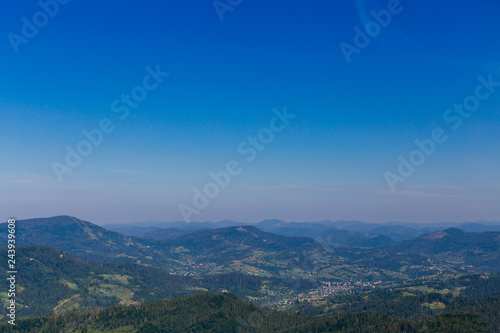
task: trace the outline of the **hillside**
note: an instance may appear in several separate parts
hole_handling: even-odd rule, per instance
[[[447,222],[439,223],[405,223],[399,222],[377,223],[369,223],[358,221],[331,221],[327,220],[312,222],[288,222],[275,219],[273,220],[266,220],[253,224],[228,220],[216,222],[194,222],[188,223],[183,221],[163,222],[142,222],[126,224],[109,224],[102,226],[108,230],[121,233],[128,236],[138,236],[142,238],[161,239],[170,239],[193,231],[211,229],[249,225],[253,225],[264,231],[287,236],[296,236],[307,237],[315,239],[323,235],[322,232],[328,230],[332,232],[336,231],[349,232],[356,238],[369,238],[379,235],[385,236],[396,242],[417,237],[424,234],[439,231],[453,227],[469,232],[478,232],[493,231],[500,232],[500,221],[485,221],[454,223]],[[358,246],[347,242],[339,246]],[[154,232],[162,230],[159,235]],[[363,248],[372,246],[368,244]]]
[[[158,243],[158,246],[174,260],[174,268],[179,272],[195,276],[238,271],[260,276],[309,279],[313,281],[321,280],[354,281],[396,280],[442,272],[454,272],[446,266],[442,268],[439,262],[416,254],[398,253],[391,248],[373,248],[369,249],[326,246],[306,237],[289,237],[265,232],[253,226],[242,226],[200,231],[181,236],[177,238]]]
[[[394,250],[410,254],[416,254],[441,260],[448,263],[464,266],[472,266],[479,271],[500,272],[500,232],[469,233],[456,228],[450,228],[445,230],[427,234],[413,239],[402,242],[394,246]]]
[[[83,307],[99,307],[119,304],[129,304],[179,296],[189,295],[200,289],[200,282],[190,278],[168,274],[160,269],[133,264],[94,263],[79,258],[55,248],[37,245],[18,246],[16,258],[18,267],[23,267],[18,276],[17,284],[20,291],[17,296],[16,301],[23,306],[18,313],[20,316],[45,314],[53,311],[57,313],[71,309]],[[6,298],[6,294],[2,293],[2,299]],[[7,251],[4,246],[1,251]]]
[[[151,230],[144,233],[138,234],[136,237],[145,239],[164,240],[174,239],[187,234],[198,231],[211,229],[202,227],[198,228],[176,227],[171,228],[164,228],[155,230]]]
[[[265,232],[253,226],[242,226],[240,227],[230,227],[218,229],[193,232],[166,243],[170,246],[188,246],[193,251],[197,253],[207,253],[213,251],[217,251],[221,248],[231,248],[240,247],[240,249],[263,249],[271,251],[281,251],[293,249],[298,252],[312,250],[316,243],[311,239],[304,237],[288,237],[271,233]]]
[[[371,248],[387,246],[396,242],[389,237],[381,234],[365,233],[352,231],[329,229],[317,234],[314,240],[333,247],[348,247]]]
[[[321,223],[299,223],[291,222],[287,223],[277,220],[269,220],[255,224],[259,229],[284,236],[305,237],[311,238],[318,242],[327,246],[336,247],[377,247],[389,245],[396,241],[387,236],[378,233],[339,229],[333,228],[334,223],[323,222]]]
[[[265,232],[253,226],[242,226],[193,232],[174,239],[161,242],[158,246],[166,251],[170,257],[176,259],[176,263],[188,263],[182,267],[177,266],[181,271],[186,269],[188,274],[196,275],[212,273],[218,273],[234,271],[239,271],[262,276],[280,276],[300,265],[305,259],[308,253],[312,253],[317,245],[311,238],[287,237]]]
[[[222,222],[215,223],[211,222],[193,222],[189,223],[182,221],[176,221],[172,222],[145,222],[133,224],[109,224],[103,225],[103,228],[129,236],[136,236],[142,238],[149,238],[162,239],[162,237],[154,234],[157,231],[167,232],[176,230],[178,234],[184,234],[198,230],[213,229],[231,226],[236,226],[236,222],[230,222],[226,223]],[[168,234],[166,238],[171,238]]]
[[[477,315],[463,314],[450,314],[412,320],[402,320],[373,312],[353,313],[324,317],[317,317],[296,313],[281,312],[263,309],[239,300],[235,296],[228,294],[219,295],[210,293],[202,293],[197,295],[135,306],[125,307],[121,306],[104,309],[98,312],[73,312],[58,316],[18,320],[15,332],[150,332],[218,332],[222,333],[241,332],[359,332],[421,332],[422,326],[425,322],[426,332],[433,333],[455,333],[486,332],[485,325],[479,321]],[[3,332],[14,332],[10,325],[2,324],[0,328]]]
[[[147,265],[152,265],[161,266],[167,264],[165,256],[157,255],[148,245],[130,237],[114,232],[105,229],[92,223],[68,216],[55,216],[57,217],[31,219],[27,220],[20,220],[16,222],[17,245],[45,245],[57,248],[85,259],[97,261],[140,263]],[[6,238],[6,224],[0,224],[0,237]]]
[[[38,245],[27,245],[17,247],[16,262],[23,270],[18,276],[17,284],[20,291],[16,300],[21,306],[19,316],[41,315],[52,312],[56,313],[84,307],[92,308],[120,304],[132,304],[194,294],[202,290],[218,292],[225,289],[243,299],[250,299],[257,303],[277,302],[284,298],[292,298],[301,292],[317,287],[314,283],[303,281],[284,281],[237,273],[210,275],[198,278],[169,274],[160,269],[135,264],[97,263],[87,261],[51,247]],[[2,300],[6,298],[6,293],[0,293]],[[0,320],[5,316],[0,313]],[[0,251],[6,251],[4,246]],[[259,302],[260,299],[267,302]]]

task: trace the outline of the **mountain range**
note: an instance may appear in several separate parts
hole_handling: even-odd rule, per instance
[[[499,269],[498,243],[500,232],[469,233],[453,227],[436,231],[399,242],[379,233],[373,235],[366,230],[366,223],[359,222],[355,231],[347,232],[348,225],[345,221],[336,223],[344,230],[331,229],[331,222],[305,223],[285,223],[275,220],[266,221],[253,225],[203,229],[183,233],[163,239],[142,238],[137,236],[127,236],[67,215],[58,217],[17,221],[18,244],[51,246],[87,260],[114,263],[133,263],[160,268],[175,275],[203,276],[209,274],[237,272],[266,277],[287,277],[315,279],[345,280],[355,278],[361,280],[384,279],[402,279],[440,272],[493,272]],[[6,224],[0,226],[0,237],[6,237]],[[300,230],[301,237],[282,235],[278,232],[293,234]],[[187,228],[181,222],[176,228]],[[364,237],[356,237],[357,233],[363,233]],[[371,225],[372,230],[382,227]],[[207,226],[202,223],[194,226]]]
[[[107,224],[102,227],[109,230],[118,232],[128,236],[150,239],[171,239],[195,231],[248,225],[252,225],[264,231],[287,236],[303,236],[316,239],[322,238],[324,242],[331,246],[366,247],[383,246],[419,236],[424,234],[449,228],[456,228],[468,232],[484,232],[489,231],[500,232],[500,221],[484,221],[455,223],[451,222],[435,223],[406,223],[398,222],[376,223],[369,223],[358,221],[331,221],[327,220],[314,222],[287,222],[279,220],[267,220],[252,224],[237,222],[229,220],[218,221],[194,222],[188,223],[183,221],[167,222],[144,222],[125,224]]]
[[[271,220],[252,225],[233,226],[229,220],[221,224],[198,223],[191,225],[180,222],[174,227],[144,226],[151,229],[135,236],[125,235],[70,216],[22,220],[16,222],[17,265],[23,268],[18,280],[20,292],[18,296],[19,314],[23,317],[50,313],[59,314],[76,309],[108,306],[141,304],[176,296],[187,296],[204,291],[232,293],[255,304],[271,306],[286,304],[334,284],[347,290],[356,284],[374,286],[380,283],[405,283],[412,280],[437,279],[451,275],[500,272],[500,231],[468,232],[454,227],[435,230],[400,241],[383,234],[381,230],[389,233],[391,227],[398,235],[419,228],[396,225],[370,225],[360,222],[351,226],[346,222],[331,223],[327,221],[312,223],[289,223]],[[494,229],[495,224],[464,224],[464,228]],[[0,224],[0,237],[7,238],[7,224]],[[0,293],[3,302],[7,299],[5,293]]]

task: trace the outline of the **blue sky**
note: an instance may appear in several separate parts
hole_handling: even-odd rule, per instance
[[[355,46],[355,26],[363,30],[373,18],[372,11],[388,10],[395,2],[378,0],[297,2],[246,0],[219,16],[212,1],[151,1],[103,2],[74,0],[59,6],[58,12],[41,24],[36,34],[13,46],[13,34],[23,38],[23,17],[42,20],[40,4],[35,1],[2,3],[0,41],[0,156],[0,209],[8,216],[23,218],[67,214],[99,223],[183,219],[179,206],[182,202],[193,208],[193,189],[203,189],[211,180],[209,173],[224,170],[228,161],[237,160],[243,169],[208,205],[191,216],[191,220],[231,219],[250,222],[270,218],[299,221],[328,219],[425,222],[479,220],[500,220],[499,134],[500,114],[500,88],[482,101],[478,109],[454,131],[443,117],[447,110],[475,93],[479,76],[500,82],[499,2],[490,0],[473,3],[469,1],[402,0],[386,25],[347,62],[339,45],[343,42]],[[428,139],[435,128],[442,128],[448,138],[392,192],[384,173],[398,174],[399,156],[408,157],[417,147],[413,141]],[[81,131],[95,129],[103,119],[109,119],[115,128],[60,182],[53,168],[54,160],[64,165],[67,146],[74,148],[85,138]],[[237,151],[239,145],[268,126],[276,110],[285,108],[296,116],[251,163]],[[149,66],[170,73],[123,121],[111,108],[112,102],[142,83]]]

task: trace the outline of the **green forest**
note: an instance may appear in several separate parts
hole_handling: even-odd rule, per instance
[[[192,296],[129,306],[116,306],[98,310],[70,311],[63,314],[19,320],[14,330],[9,324],[0,325],[1,332],[150,332],[262,332],[434,332],[438,333],[449,332],[493,332],[480,318],[478,314],[464,312],[459,314],[454,312],[411,319],[402,319],[373,311],[346,313],[328,316],[311,316],[297,311],[293,313],[260,308],[250,303],[239,300],[232,294],[217,294],[205,292]],[[471,311],[483,310],[498,314],[500,298],[494,298],[486,307],[471,309]]]

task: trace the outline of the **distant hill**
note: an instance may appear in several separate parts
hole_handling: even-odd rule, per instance
[[[135,226],[123,224],[114,224],[112,225],[103,225],[102,227],[106,229],[107,230],[117,232],[127,236],[136,236],[150,232],[154,232],[158,230],[162,230],[162,228],[161,227],[151,226]]]
[[[456,228],[450,228],[445,230],[423,235],[411,240],[404,241],[394,246],[394,249],[401,252],[426,256],[442,260],[448,263],[473,266],[477,269],[487,271],[496,272],[500,272],[500,232],[468,233]]]
[[[435,255],[432,251],[414,251],[404,248],[404,244],[414,244],[419,238],[395,244],[387,237],[379,235],[355,238],[351,233],[331,229],[332,237],[323,239],[334,244],[337,239],[344,244],[348,242],[366,247],[333,247],[327,244],[321,244],[305,237],[289,237],[265,232],[253,226],[241,226],[193,232],[170,240],[160,242],[162,248],[170,250],[170,255],[178,262],[183,261],[192,264],[184,267],[190,275],[195,275],[219,272],[241,271],[264,276],[282,276],[294,272],[295,276],[336,280],[353,279],[368,280],[377,279],[403,279],[407,276],[413,277],[444,273],[465,272],[494,272],[498,267],[496,259],[499,253],[498,248],[487,245],[484,240],[487,235],[465,233],[457,229],[450,229],[463,234],[462,243],[477,243],[476,251],[489,249],[485,256],[474,259],[474,254],[467,254],[466,268],[461,261],[449,260],[455,256],[464,256],[462,247],[449,248],[446,254]],[[421,249],[423,244],[418,244],[414,249]],[[322,234],[328,236],[330,231],[326,230]]]
[[[140,234],[139,234],[135,237],[140,238],[146,239],[163,240],[167,240],[177,238],[183,235],[189,234],[190,233],[194,231],[195,230],[187,230],[180,228],[176,227],[174,228],[170,228],[153,230]],[[198,229],[201,230],[206,230],[204,229]]]
[[[500,223],[484,223],[471,222],[467,223],[464,223],[457,226],[460,229],[467,232],[500,232]]]
[[[285,222],[278,220],[267,220],[252,225],[264,231],[285,236],[298,237],[308,237],[328,246],[351,247],[376,247],[389,245],[395,242],[392,238],[381,233],[346,230],[331,228],[334,223],[326,221],[311,223],[304,222],[300,223],[290,222]],[[225,225],[230,225],[234,226],[238,223],[230,221],[222,221],[217,223],[209,222],[204,222],[198,223],[174,222],[161,224],[156,222],[154,227],[147,223],[143,226],[135,225],[109,225],[105,226],[107,229],[143,239],[164,240],[171,240],[195,231],[221,229]],[[420,235],[421,233],[416,232],[401,238],[396,238],[397,240],[409,238],[414,235]],[[159,228],[160,225],[169,227]],[[245,226],[245,224],[241,224],[240,226]]]
[[[127,224],[113,224],[103,225],[104,228],[130,236],[136,236],[153,239],[161,239],[162,234],[167,236],[163,239],[169,239],[192,231],[249,225],[253,225],[264,231],[289,236],[301,236],[315,238],[322,235],[324,230],[339,230],[351,232],[354,237],[371,238],[378,235],[386,236],[396,242],[417,237],[424,234],[447,229],[453,227],[469,232],[500,231],[500,221],[484,221],[455,223],[451,222],[435,223],[404,223],[400,222],[372,223],[357,221],[331,221],[327,220],[311,222],[290,222],[274,219],[272,220],[265,220],[254,224],[227,220],[216,222],[194,222],[188,223],[183,221],[165,222],[142,222]],[[344,243],[340,242],[338,246],[358,246],[348,242]],[[155,235],[155,231],[162,229],[160,235]]]
[[[315,239],[317,241],[325,244],[329,246],[338,247],[358,247],[362,248],[379,247],[387,246],[396,242],[389,237],[381,234],[366,233],[343,230],[329,229],[319,234]]]
[[[314,240],[303,237],[288,237],[271,233],[265,232],[253,226],[243,226],[239,227],[230,227],[218,229],[193,232],[175,239],[168,243],[169,246],[180,246],[189,247],[191,251],[208,254],[207,253],[212,252],[217,253],[222,247],[231,251],[236,249],[247,250],[251,249],[252,251],[258,249],[277,251],[287,251],[292,249],[296,252],[307,251],[313,249],[315,245]]]
[[[224,221],[214,222],[209,221],[203,222],[192,222],[188,223],[184,221],[162,222],[142,222],[127,224],[108,224],[101,226],[108,230],[118,232],[128,236],[143,236],[146,238],[151,238],[149,234],[153,235],[154,231],[173,229],[186,233],[198,230],[214,229],[235,226],[247,225],[249,223],[241,223],[228,220],[222,220]]]
[[[17,245],[45,245],[55,247],[85,259],[97,261],[139,263],[147,265],[154,265],[158,267],[168,265],[168,258],[153,250],[149,244],[116,232],[110,231],[89,222],[68,216],[55,216],[57,217],[20,220],[16,222]],[[6,224],[0,224],[0,238],[7,238],[7,229]]]
[[[194,225],[188,224],[183,226],[153,230],[137,235],[136,237],[146,239],[164,240],[177,238],[179,237],[193,232],[205,230],[216,229],[207,225],[198,224]]]
[[[285,222],[278,220],[269,220],[255,224],[256,227],[265,231],[287,236],[304,237],[309,237],[322,244],[333,247],[375,247],[386,246],[396,242],[393,239],[380,233],[346,230],[332,227],[336,225],[338,227],[347,223],[342,222],[338,223],[327,221],[308,223]],[[359,226],[368,225],[361,222],[352,222]],[[374,224],[369,224],[372,228]]]
[[[158,246],[168,252],[170,256],[178,262],[188,263],[181,269],[187,269],[187,273],[195,275],[220,272],[242,271],[263,276],[269,276],[286,274],[290,270],[304,261],[308,254],[312,253],[318,245],[313,239],[302,237],[289,237],[265,232],[253,226],[241,226],[199,231],[184,235],[177,238],[160,242]]]

